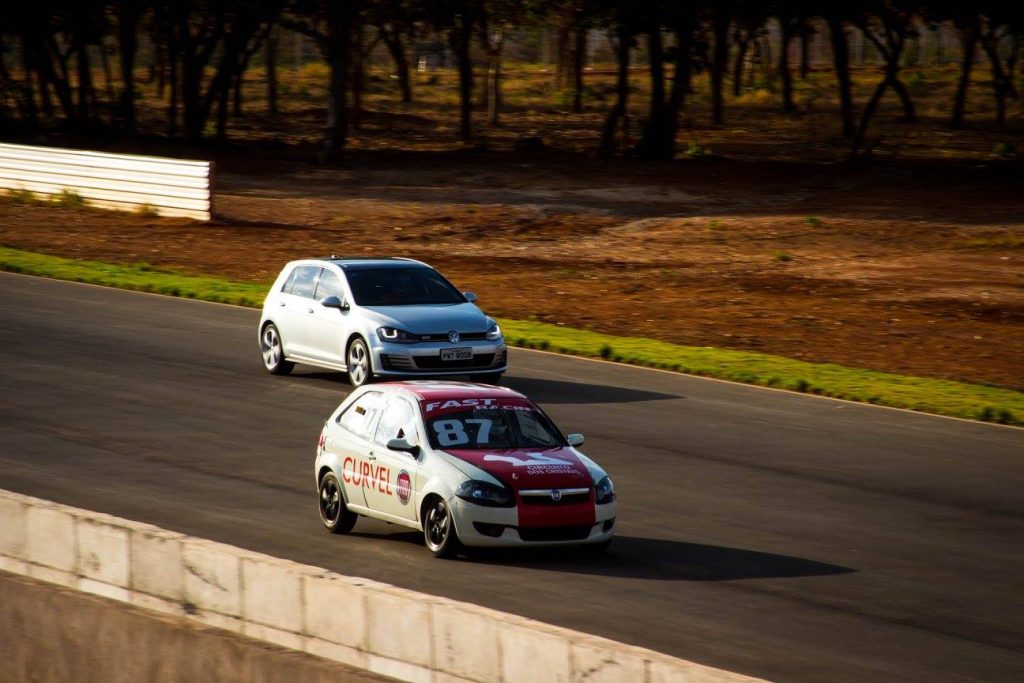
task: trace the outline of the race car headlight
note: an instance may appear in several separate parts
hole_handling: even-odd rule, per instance
[[[515,503],[513,493],[506,488],[481,481],[469,480],[461,484],[456,491],[456,495],[462,499],[479,505],[491,507],[512,507]]]
[[[605,476],[597,483],[595,488],[596,494],[596,504],[607,504],[613,502],[616,498],[613,482],[608,476]]]
[[[502,339],[502,332],[500,327],[498,324],[494,324],[486,333],[486,339],[492,341],[496,341]]]
[[[410,343],[419,341],[417,336],[400,329],[391,327],[381,327],[377,329],[378,336],[382,342],[401,343]]]

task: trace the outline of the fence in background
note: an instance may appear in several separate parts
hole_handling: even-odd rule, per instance
[[[117,210],[153,212],[162,216],[186,217],[206,221],[210,219],[213,163],[203,161],[189,161],[158,157],[104,153],[81,150],[6,144],[0,144],[0,189],[29,191],[42,197],[53,198],[67,192],[76,194],[93,206]]]

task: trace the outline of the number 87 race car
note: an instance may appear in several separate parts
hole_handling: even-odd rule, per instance
[[[605,471],[575,448],[583,443],[582,434],[563,435],[533,401],[508,388],[463,383],[418,381],[368,385],[353,392],[328,419],[319,438],[315,466],[320,518],[325,528],[332,533],[349,533],[360,514],[423,531],[427,548],[437,557],[454,556],[464,546],[534,546],[579,545],[597,553],[607,548],[612,539],[616,507],[614,486]]]

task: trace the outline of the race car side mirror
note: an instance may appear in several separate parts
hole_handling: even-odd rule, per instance
[[[579,433],[574,433],[567,435],[568,446],[577,447],[583,445],[584,441],[584,435]]]
[[[419,453],[419,446],[410,444],[406,438],[392,438],[387,443],[387,447],[389,450],[409,452],[413,457],[417,457]]]
[[[475,293],[467,291],[468,292],[463,292],[463,295],[467,301],[467,302],[471,303],[475,303],[477,300],[477,296]]]

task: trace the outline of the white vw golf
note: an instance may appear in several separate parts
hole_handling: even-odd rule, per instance
[[[613,483],[603,469],[575,448],[583,443],[582,434],[563,435],[539,407],[523,395],[507,388],[455,382],[409,381],[364,386],[352,393],[327,420],[319,439],[315,464],[320,520],[331,533],[348,533],[361,514],[422,531],[428,548],[436,557],[456,555],[461,546],[579,545],[597,553],[609,547],[614,531],[616,507]]]

